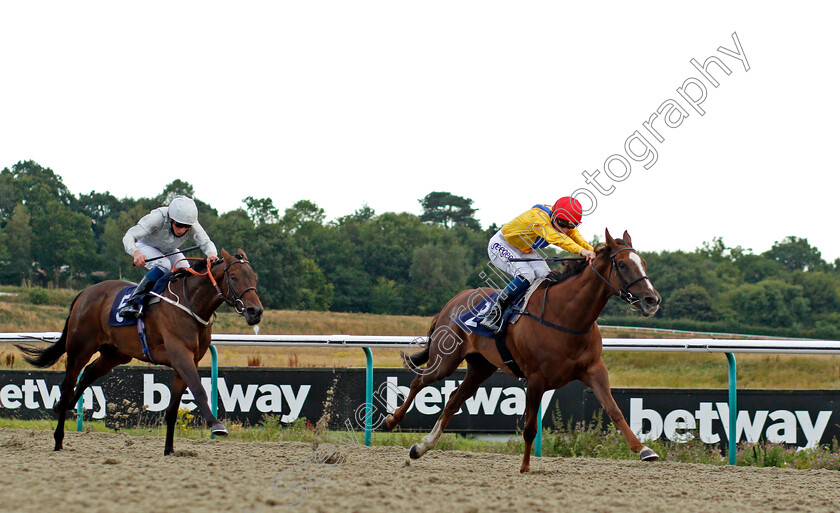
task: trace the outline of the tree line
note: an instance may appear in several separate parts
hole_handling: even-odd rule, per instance
[[[153,198],[118,198],[107,192],[72,195],[58,175],[30,160],[0,171],[0,283],[10,285],[30,284],[78,288],[106,279],[139,279],[142,275],[124,252],[121,240],[126,230],[151,210],[165,204],[178,193],[196,199],[200,221],[220,249],[244,248],[259,276],[260,295],[267,308],[420,315],[433,315],[460,289],[486,285],[486,276],[492,276],[485,245],[499,226],[483,229],[475,218],[472,200],[443,192],[433,192],[418,200],[423,214],[376,212],[365,204],[353,213],[328,222],[324,210],[310,200],[301,200],[281,211],[270,198],[244,197],[242,207],[222,214],[195,196],[192,184],[176,179]],[[605,319],[619,323],[642,324],[694,329],[772,333],[827,338],[840,338],[840,259],[828,264],[804,237],[787,236],[776,242],[770,250],[759,255],[739,246],[728,246],[718,237],[691,251],[642,252],[650,276],[663,297],[663,307],[654,319],[630,318],[625,304],[613,299],[604,312]]]

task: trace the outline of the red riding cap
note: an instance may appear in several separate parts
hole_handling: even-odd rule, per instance
[[[566,196],[557,200],[553,206],[552,211],[552,218],[563,219],[575,223],[576,225],[581,223],[583,210],[580,202],[572,197]]]

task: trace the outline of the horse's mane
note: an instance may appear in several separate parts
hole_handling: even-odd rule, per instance
[[[564,262],[563,268],[552,270],[547,277],[550,283],[559,283],[582,273],[586,268],[588,264],[586,258],[582,258],[577,260],[572,260]],[[608,246],[603,243],[599,243],[595,248],[596,255],[601,255],[609,252]],[[626,246],[626,242],[622,239],[615,239],[616,242]]]
[[[586,258],[576,259],[577,260],[566,261],[561,268],[552,270],[546,278],[551,283],[559,283],[573,276],[575,276],[583,272],[587,265]]]
[[[205,272],[207,268],[206,261],[208,260],[204,259],[200,259],[196,260],[190,261],[190,266],[194,271],[199,272]]]

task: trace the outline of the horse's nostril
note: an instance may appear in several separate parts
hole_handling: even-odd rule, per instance
[[[661,299],[657,296],[649,296],[645,298],[645,300],[649,305],[653,306],[658,305]]]

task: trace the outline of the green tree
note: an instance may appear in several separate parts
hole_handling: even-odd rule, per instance
[[[415,248],[434,241],[435,229],[422,223],[418,217],[409,213],[394,213],[388,212],[372,218],[361,224],[359,237],[358,250],[363,257],[363,268],[373,281],[381,277],[398,282],[407,282],[407,272],[411,265]]]
[[[289,309],[297,307],[299,302],[303,271],[303,254],[301,250],[291,237],[281,232],[276,224],[265,224],[256,229],[253,241],[248,242],[249,248],[244,248],[255,271],[259,278],[259,295],[266,308],[277,309]]]
[[[419,219],[425,222],[441,225],[446,228],[450,228],[458,226],[470,229],[480,230],[480,226],[474,215],[476,211],[472,206],[473,200],[454,195],[448,192],[431,192],[422,199],[418,200],[421,204],[423,212]]]
[[[776,279],[770,279],[754,284],[744,284],[729,291],[726,296],[726,304],[730,316],[734,316],[736,321],[756,327],[795,327],[810,324],[811,319],[809,301],[802,296],[802,287],[792,285]]]
[[[247,212],[253,224],[256,225],[275,223],[279,221],[279,210],[274,206],[273,201],[269,198],[259,199],[249,196],[242,201],[245,203]]]
[[[91,219],[93,231],[97,238],[103,236],[105,224],[109,218],[119,215],[121,211],[125,210],[127,205],[108,192],[102,193],[92,191],[88,194],[81,194],[75,204],[75,210],[85,215]]]
[[[654,285],[666,302],[674,292],[690,284],[695,284],[704,288],[714,298],[719,293],[720,283],[715,271],[717,265],[712,260],[697,253],[687,253],[682,251],[666,252],[656,253],[643,252],[642,256],[647,264],[647,273],[651,278]]]
[[[402,303],[402,291],[400,286],[396,281],[387,279],[383,277],[379,277],[371,290],[371,312],[377,314],[382,314],[395,315],[404,314]]]
[[[362,225],[367,222],[350,214],[327,226],[313,224],[306,229],[306,238],[299,233],[294,236],[300,248],[318,264],[328,282],[334,286],[331,309],[335,311],[350,312],[370,312],[371,277],[365,270],[365,255],[359,250]]]
[[[466,273],[468,268],[464,253],[457,248],[448,247],[432,244],[428,244],[415,249],[410,270],[410,286],[414,289],[415,311],[422,315],[430,315],[437,312],[458,292],[466,288]]]
[[[696,284],[690,284],[677,290],[668,298],[664,308],[667,312],[667,316],[673,318],[682,318],[703,321],[716,321],[716,316],[714,310],[712,298],[706,289]]]
[[[325,211],[312,201],[306,200],[299,200],[290,208],[286,209],[283,217],[280,221],[281,226],[289,233],[294,233],[308,225],[322,225],[325,219]]]
[[[235,251],[239,247],[244,249],[248,253],[250,249],[250,243],[255,236],[256,226],[247,212],[241,208],[227,212],[219,216],[215,229],[211,237],[219,249],[224,248],[231,252]]]
[[[323,273],[314,260],[304,257],[302,260],[301,283],[297,308],[303,310],[325,311],[329,309],[332,301],[334,285],[328,283]]]
[[[108,279],[124,279],[139,280],[145,272],[144,268],[133,267],[132,258],[125,252],[122,240],[127,230],[136,224],[149,211],[141,201],[129,209],[107,219],[104,230],[102,248],[100,252],[100,270],[106,271]]]
[[[735,261],[735,265],[740,269],[743,281],[747,283],[756,283],[772,277],[782,277],[788,273],[782,265],[777,261],[762,255],[747,254],[742,256]]]
[[[56,175],[50,168],[44,168],[32,160],[19,162],[10,168],[4,168],[0,173],[0,190],[0,220],[8,219],[18,203],[24,203],[30,210],[30,214],[34,214],[34,210],[51,199],[57,200],[60,204],[70,207],[75,198],[63,183],[60,176]]]
[[[5,231],[1,226],[0,228],[0,265],[3,265],[3,263],[8,261],[9,257],[8,246],[8,236]]]
[[[195,191],[193,186],[189,183],[180,179],[177,179],[166,185],[161,194],[156,197],[154,201],[158,206],[165,205],[169,205],[174,197],[178,195],[186,196],[195,200]]]
[[[802,296],[808,298],[812,313],[817,315],[835,312],[840,313],[840,294],[837,292],[840,287],[840,280],[830,273],[817,271],[796,273],[793,276],[793,283],[798,286],[802,287]]]
[[[4,228],[7,240],[8,263],[4,265],[3,276],[3,282],[13,284],[20,284],[29,274],[33,263],[32,246],[33,235],[31,225],[31,217],[28,209],[23,203],[19,203],[14,209],[8,222]]]
[[[791,271],[818,270],[822,268],[826,265],[822,259],[820,251],[809,244],[806,238],[800,238],[793,236],[787,236],[781,241],[776,241],[771,249],[763,254],[767,257],[780,263],[782,266]]]
[[[33,253],[44,270],[52,273],[58,284],[60,280],[60,272],[64,266],[68,266],[68,277],[72,277],[76,272],[95,270],[96,256],[96,247],[89,217],[73,211],[55,200],[47,203],[44,208],[34,212],[31,221],[33,229]]]
[[[745,249],[740,246],[730,247],[726,246],[722,237],[714,237],[711,242],[703,242],[701,247],[696,249],[696,253],[711,259],[716,262],[736,260],[742,256],[751,252],[751,249]]]

